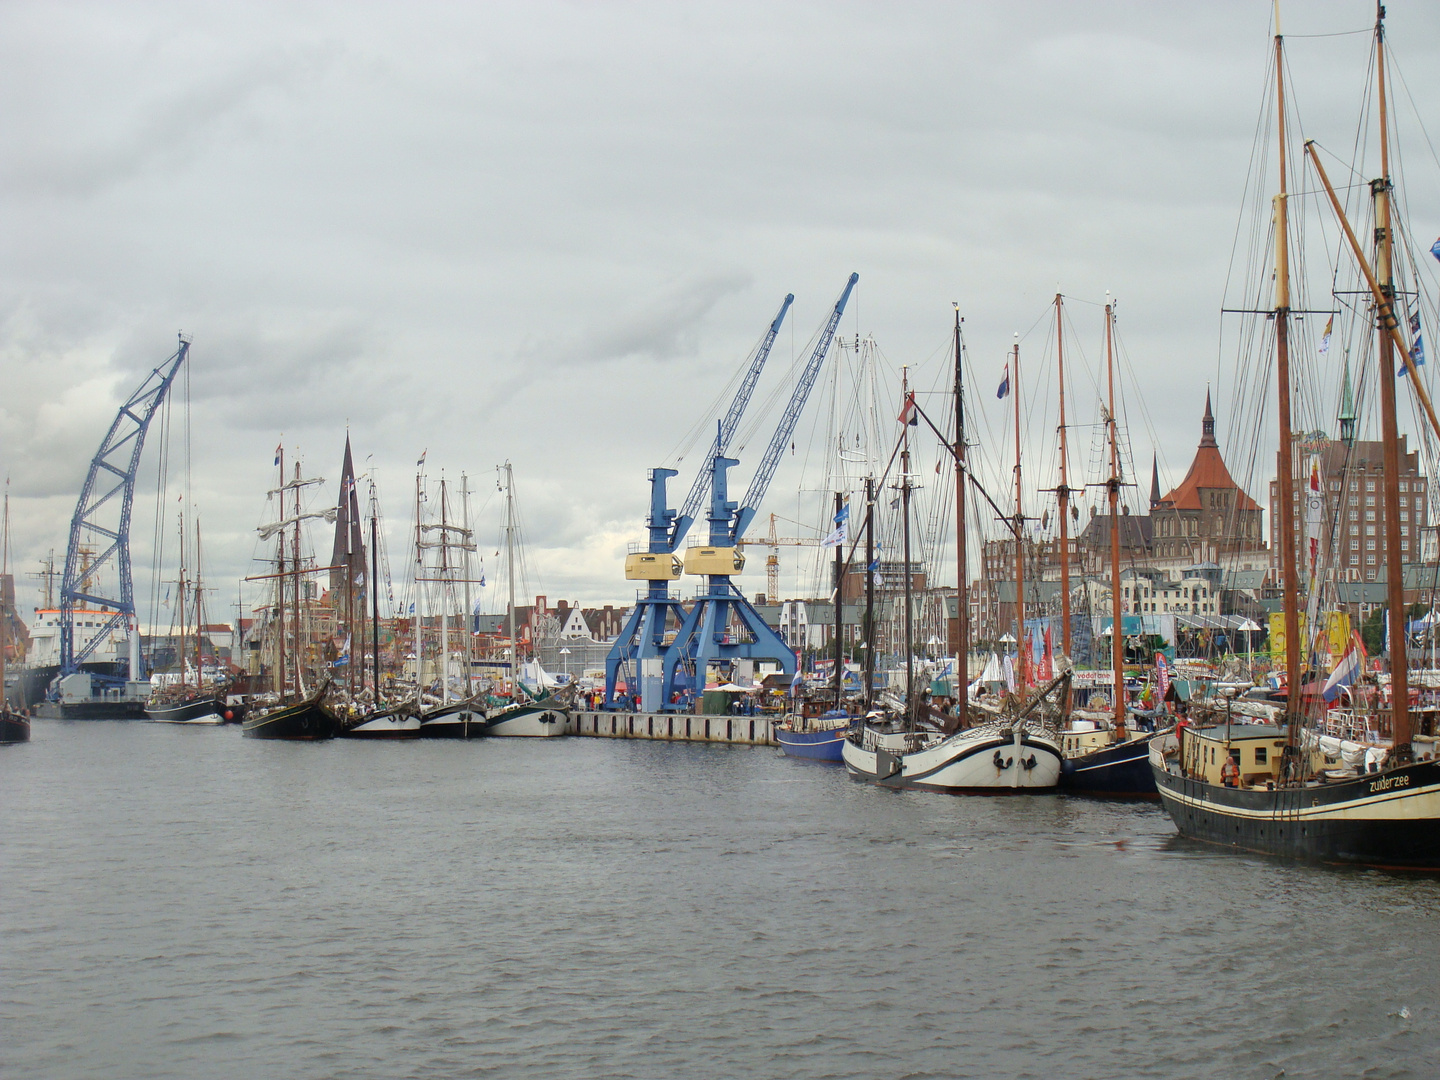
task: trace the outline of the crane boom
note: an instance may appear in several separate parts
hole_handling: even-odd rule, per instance
[[[711,478],[711,466],[715,458],[725,454],[753,393],[785,317],[795,297],[792,292],[786,296],[779,311],[753,354],[749,367],[733,400],[719,427],[716,440],[697,472],[691,488],[671,530],[669,551],[673,552],[682,543],[706,496]]]
[[[858,273],[852,273],[823,328],[819,339],[797,382],[787,407],[733,521],[730,542],[736,543],[755,516],[776,470],[785,447],[789,442],[830,347],[849,298],[858,279]]]

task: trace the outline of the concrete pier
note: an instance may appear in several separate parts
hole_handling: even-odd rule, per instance
[[[590,737],[778,746],[772,727],[772,718],[767,716],[742,716],[594,711],[571,711],[568,734]]]

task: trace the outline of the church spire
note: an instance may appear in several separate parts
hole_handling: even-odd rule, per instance
[[[1150,507],[1152,511],[1157,507],[1161,500],[1161,493],[1158,476],[1158,455],[1152,454],[1152,479],[1150,495]]]
[[[1345,358],[1340,411],[1339,416],[1340,437],[1347,447],[1353,447],[1355,439],[1355,425],[1356,419],[1351,384],[1348,352]]]
[[[1205,409],[1202,419],[1202,437],[1200,447],[1213,447],[1218,445],[1215,436],[1215,420],[1212,412],[1210,391],[1207,387],[1207,393]]]

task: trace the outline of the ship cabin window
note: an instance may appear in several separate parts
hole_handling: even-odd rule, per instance
[[[1267,763],[1268,757],[1268,752],[1266,747],[1257,747],[1255,750],[1255,763],[1258,765],[1263,765]]]
[[[1237,767],[1240,765],[1241,753],[1240,748],[1231,748],[1229,751],[1229,755],[1232,761],[1235,763]]]

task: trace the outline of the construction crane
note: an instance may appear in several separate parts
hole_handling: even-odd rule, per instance
[[[60,594],[60,675],[73,674],[100,643],[108,639],[109,632],[123,625],[129,630],[129,676],[132,681],[140,680],[139,631],[133,593],[129,538],[134,489],[144,442],[151,420],[168,393],[177,371],[188,355],[189,341],[182,333],[177,351],[151,373],[120,409],[91,464],[71,522]],[[111,612],[109,619],[78,649],[74,635],[74,613],[78,601]],[[113,563],[117,570],[119,596],[101,596],[93,584],[99,571]],[[86,547],[86,536],[101,536],[108,544],[95,554]]]
[[[809,547],[819,547],[823,541],[820,537],[804,538],[789,537],[783,538],[777,536],[777,515],[770,513],[769,532],[764,538],[740,539],[737,543],[738,547],[763,545],[770,549],[766,559],[766,595],[767,603],[772,605],[780,603],[779,586],[779,565],[778,550],[780,546]]]
[[[751,355],[741,384],[725,415],[718,421],[716,436],[679,513],[669,509],[666,496],[667,481],[678,474],[677,469],[659,468],[650,470],[651,504],[647,519],[648,541],[643,550],[633,550],[626,556],[625,578],[648,583],[606,659],[605,708],[619,708],[616,692],[622,670],[630,675],[626,695],[633,695],[639,682],[642,709],[655,712],[661,705],[661,661],[670,627],[680,625],[686,615],[680,603],[669,595],[669,583],[682,575],[681,561],[673,554],[683,541],[703,502],[713,461],[728,449],[794,297],[787,293],[779,311]]]
[[[727,473],[739,460],[716,454],[711,467],[710,544],[688,549],[684,561],[685,573],[702,575],[707,579],[662,659],[661,703],[664,709],[678,692],[703,690],[708,666],[714,662],[738,659],[777,660],[786,676],[796,671],[796,654],[766,622],[732,582],[730,577],[744,568],[744,555],[739,546],[747,527],[755,517],[817,379],[859,274],[853,272],[820,332],[816,344],[799,377],[779,423],[740,505],[728,499]],[[748,642],[730,640],[731,614],[751,634]]]

